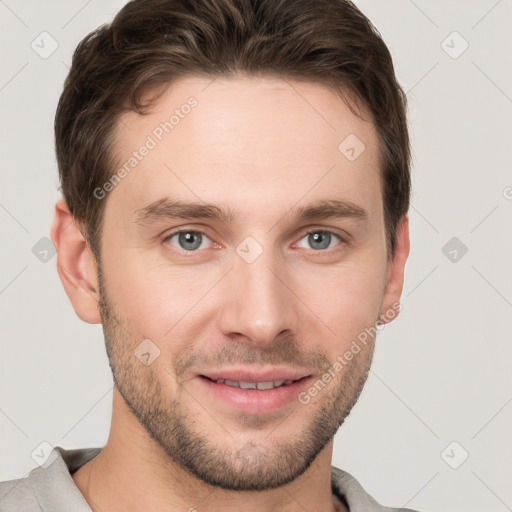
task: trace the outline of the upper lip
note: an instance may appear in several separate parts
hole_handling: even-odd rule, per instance
[[[219,379],[230,380],[240,382],[266,382],[275,381],[298,380],[311,375],[309,371],[284,368],[275,367],[264,370],[253,370],[239,368],[215,370],[200,373],[199,375],[215,381]]]

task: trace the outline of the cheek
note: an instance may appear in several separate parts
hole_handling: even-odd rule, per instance
[[[107,293],[118,314],[124,321],[132,336],[143,336],[153,340],[158,344],[173,338],[176,346],[176,336],[195,318],[201,314],[201,299],[208,290],[212,288],[222,275],[218,270],[188,266],[173,266],[161,259],[153,261],[143,255],[142,251],[127,249],[112,253],[104,265],[104,270]]]
[[[334,344],[338,347],[347,345],[360,333],[369,327],[374,325],[379,315],[382,296],[382,289],[383,275],[378,266],[359,267],[354,265],[342,268],[325,270],[320,273],[308,273],[308,277],[303,281],[299,295],[307,306],[318,316],[320,323],[324,324],[323,332],[330,334]]]

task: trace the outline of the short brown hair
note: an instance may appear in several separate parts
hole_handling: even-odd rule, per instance
[[[380,153],[385,225],[388,257],[394,253],[397,224],[409,208],[410,184],[410,150],[406,116],[406,97],[395,76],[391,55],[376,28],[349,0],[133,0],[122,8],[111,23],[101,26],[83,39],[76,49],[58,106],[55,121],[56,151],[62,192],[74,217],[84,229],[84,235],[98,261],[104,203],[94,195],[94,190],[103,185],[115,171],[116,161],[113,151],[113,132],[120,114],[130,109],[142,114],[149,105],[142,102],[147,93],[185,76],[231,77],[240,72],[320,83],[336,90],[343,96],[347,93],[359,107],[352,112],[369,112],[378,134]]]

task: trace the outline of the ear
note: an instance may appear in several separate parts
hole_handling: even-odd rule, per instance
[[[93,324],[101,323],[101,317],[98,302],[100,298],[97,277],[97,266],[93,253],[79,229],[75,220],[65,200],[61,199],[56,203],[51,233],[51,237],[57,251],[57,270],[62,283],[76,313],[83,321]]]
[[[396,236],[395,249],[392,259],[388,263],[388,268],[383,299],[380,314],[380,324],[390,323],[398,314],[401,308],[400,303],[400,298],[402,293],[404,278],[404,269],[407,258],[409,254],[410,247],[409,232],[408,216],[406,213],[400,220],[397,226]]]

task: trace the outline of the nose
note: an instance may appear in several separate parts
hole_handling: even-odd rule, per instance
[[[299,302],[292,291],[289,283],[290,279],[284,263],[273,257],[270,250],[264,250],[260,256],[250,264],[241,257],[235,256],[234,266],[228,275],[222,291],[223,299],[219,320],[220,328],[224,335],[245,342],[263,349],[281,335],[293,336],[297,335],[298,313],[297,308]]]

